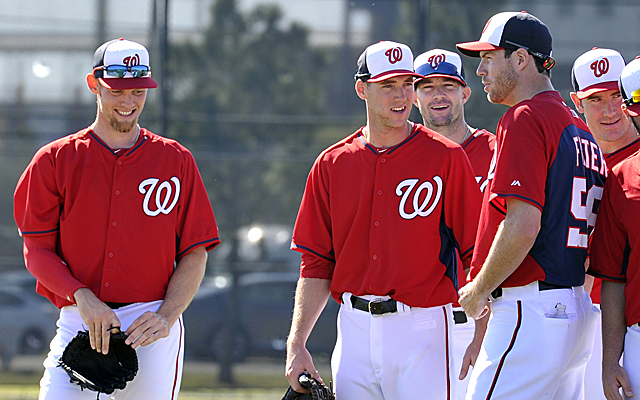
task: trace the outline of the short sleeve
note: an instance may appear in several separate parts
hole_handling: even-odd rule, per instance
[[[59,230],[60,209],[63,199],[56,182],[56,178],[53,151],[52,147],[46,147],[39,150],[25,170],[19,180],[14,193],[14,217],[21,235],[36,235],[49,234]]]

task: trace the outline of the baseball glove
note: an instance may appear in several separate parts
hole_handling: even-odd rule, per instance
[[[58,361],[59,365],[68,373],[71,382],[79,385],[82,390],[87,389],[100,393],[111,394],[117,389],[124,389],[129,381],[133,380],[138,370],[138,362],[136,350],[124,342],[128,336],[117,328],[112,328],[108,354],[104,355],[91,348],[89,334],[85,331],[80,331],[69,343]]]
[[[290,386],[282,399],[283,400],[335,400],[335,396],[331,389],[322,382],[319,382],[306,371],[299,376],[299,381],[302,387],[309,390],[311,393],[301,393],[294,391]]]

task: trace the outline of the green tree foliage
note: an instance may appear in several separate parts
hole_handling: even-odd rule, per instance
[[[293,224],[312,158],[307,155],[307,148],[313,145],[313,133],[319,125],[308,121],[308,115],[323,115],[325,102],[324,88],[326,56],[308,44],[308,29],[296,23],[285,24],[280,7],[273,5],[260,5],[245,14],[238,11],[236,0],[218,0],[212,7],[211,23],[201,42],[172,47],[170,63],[173,95],[169,134],[188,146],[196,156],[221,229],[230,235],[237,227],[255,222]]]

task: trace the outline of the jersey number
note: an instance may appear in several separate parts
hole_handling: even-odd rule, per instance
[[[587,248],[588,244],[588,235],[591,229],[595,224],[597,214],[593,212],[594,202],[602,198],[603,187],[593,185],[587,192],[586,183],[586,178],[580,177],[574,177],[572,190],[571,213],[576,221],[587,221],[587,233],[582,233],[579,227],[569,227],[567,242],[567,247],[580,248]],[[584,192],[586,195],[586,204],[582,204]]]

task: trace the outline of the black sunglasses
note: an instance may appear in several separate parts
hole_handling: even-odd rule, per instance
[[[137,78],[145,77],[150,75],[150,69],[148,66],[140,65],[133,66],[117,65],[110,65],[106,66],[102,66],[94,68],[93,73],[95,77],[96,71],[100,70],[104,71],[107,76],[117,78],[121,78],[125,77],[126,73],[129,72],[131,73],[132,77]]]
[[[511,45],[516,47],[525,49],[529,54],[544,61],[542,65],[545,70],[550,70],[555,66],[556,62],[552,57],[532,50],[527,47],[517,43],[508,40],[504,40],[504,42]]]

